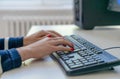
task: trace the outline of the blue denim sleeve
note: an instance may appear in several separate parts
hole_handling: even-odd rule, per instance
[[[2,69],[3,72],[16,68],[21,66],[21,62],[22,62],[21,58],[17,50],[15,49],[12,49],[8,50],[0,50],[1,61]]]
[[[9,49],[13,48],[17,48],[23,46],[23,37],[21,37],[11,38],[13,37],[9,38],[9,44],[8,42]]]
[[[4,38],[0,38],[0,50],[3,50],[4,48]]]
[[[23,46],[23,38],[25,37],[18,37],[14,38],[16,37],[11,37],[10,39],[9,37],[8,45],[8,49],[15,48],[17,48]],[[0,50],[4,50],[4,43],[5,39],[4,38],[0,38]]]

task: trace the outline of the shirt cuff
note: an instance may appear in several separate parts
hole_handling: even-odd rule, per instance
[[[9,42],[8,45],[9,49],[13,48],[17,48],[23,46],[23,37],[18,37],[16,38],[9,38]]]
[[[9,49],[11,50],[6,50],[6,54],[5,55],[7,56],[2,56],[2,66],[3,72],[16,68],[21,66],[21,62],[22,62],[21,58],[17,50],[15,49]]]
[[[4,48],[4,38],[0,38],[0,50],[3,50]]]
[[[17,50],[15,49],[12,49],[8,50],[12,61],[13,67],[14,68],[19,67],[21,65],[21,61],[22,61],[20,56]]]

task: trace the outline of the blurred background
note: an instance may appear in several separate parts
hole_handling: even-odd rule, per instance
[[[0,37],[18,36],[24,36],[28,32],[32,25],[60,25],[69,24],[73,24],[73,0],[0,0]]]

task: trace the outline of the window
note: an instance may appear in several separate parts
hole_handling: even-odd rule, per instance
[[[21,10],[25,9],[29,10],[30,9],[42,9],[57,8],[72,8],[73,7],[72,3],[73,5],[72,1],[74,0],[0,0],[0,9],[2,9],[7,10],[5,9],[10,10],[19,10],[23,9]]]

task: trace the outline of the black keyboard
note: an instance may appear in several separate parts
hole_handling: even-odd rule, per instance
[[[120,60],[114,56],[105,51],[88,41],[79,36],[75,35],[70,35],[72,36],[65,36],[66,39],[70,41],[74,44],[74,48],[75,50],[73,52],[59,51],[56,52],[51,55],[51,57],[55,59],[59,63],[66,73],[68,75],[72,75],[70,76],[83,74],[87,73],[101,70],[110,69],[117,65],[120,65]]]

